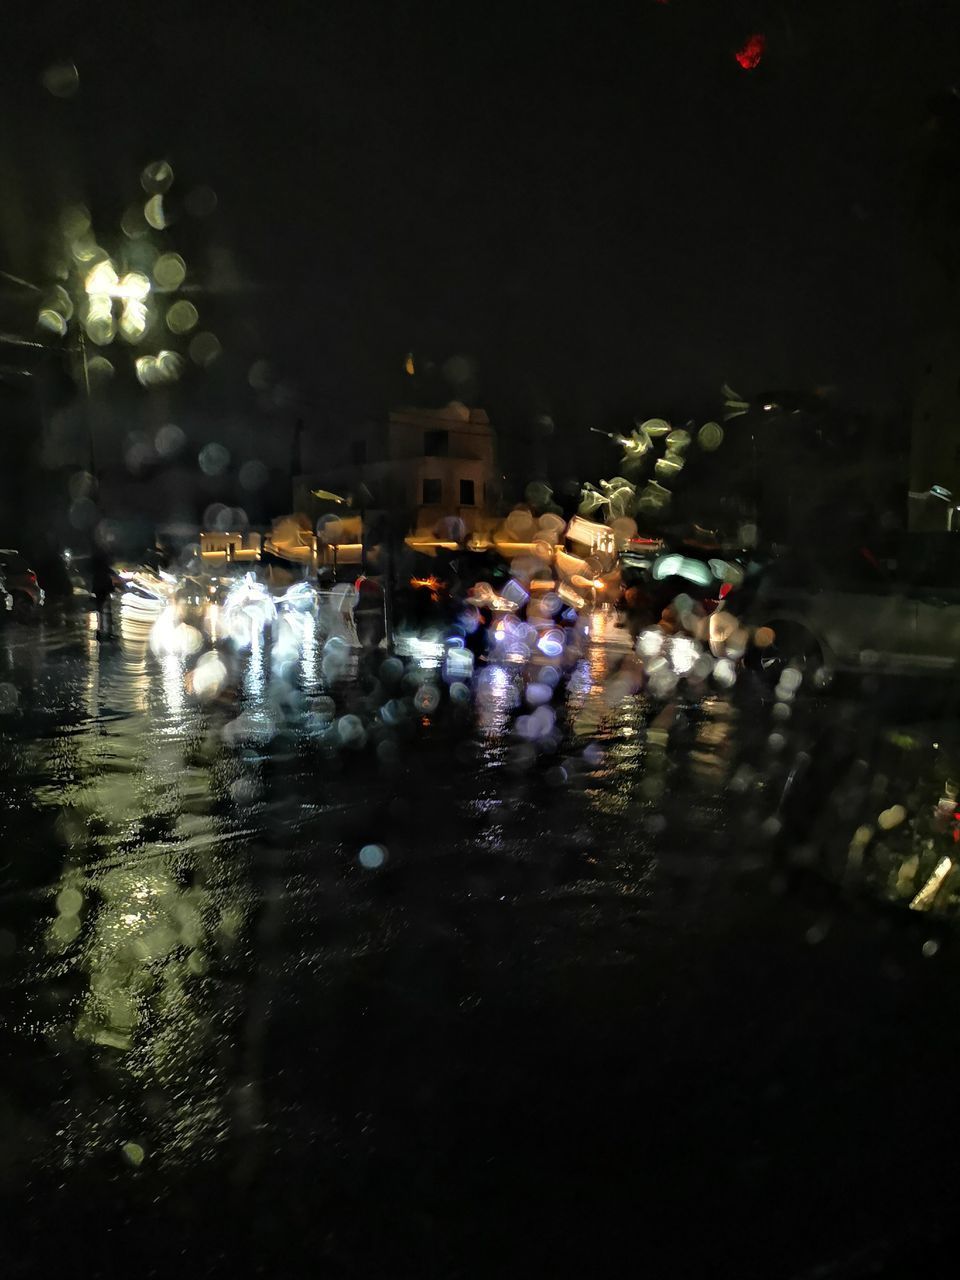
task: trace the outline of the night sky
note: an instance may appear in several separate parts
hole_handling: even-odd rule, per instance
[[[2,102],[8,126],[0,154],[4,188],[2,267],[36,272],[38,238],[58,201],[85,198],[98,220],[115,220],[142,164],[165,155],[183,184],[210,183],[220,199],[216,215],[182,234],[217,252],[225,287],[216,304],[244,396],[246,363],[264,357],[295,392],[312,426],[374,411],[404,397],[404,353],[424,362],[464,355],[478,372],[472,390],[505,425],[549,413],[561,435],[638,414],[707,412],[722,380],[740,388],[835,386],[862,407],[889,408],[908,401],[918,311],[912,286],[918,237],[918,174],[927,101],[960,77],[955,5],[936,0],[783,3],[737,0],[634,0],[629,4],[188,4],[96,6],[62,1],[7,41]],[[77,64],[81,89],[67,100],[52,98],[39,83],[44,68],[61,59]],[[767,37],[763,61],[745,72],[733,55],[753,31]]]

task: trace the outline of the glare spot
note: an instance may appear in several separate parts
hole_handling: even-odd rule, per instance
[[[925,958],[931,958],[937,954],[940,948],[939,942],[934,939],[928,939],[923,943],[921,948],[922,954]]]
[[[193,691],[198,697],[209,699],[217,696],[224,686],[227,678],[227,669],[216,652],[209,652],[202,655],[198,661],[193,671]]]
[[[369,844],[360,849],[358,861],[366,869],[377,869],[383,866],[387,858],[387,851],[384,846],[377,844]]]
[[[694,665],[699,654],[699,649],[695,642],[686,636],[677,636],[672,639],[670,650],[671,662],[675,671],[680,675],[688,673]]]

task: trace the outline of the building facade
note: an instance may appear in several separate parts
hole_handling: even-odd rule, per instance
[[[485,411],[454,403],[440,409],[405,409],[391,412],[386,423],[364,423],[343,432],[338,439],[313,442],[305,441],[307,473],[294,479],[294,504],[315,522],[333,509],[330,499],[313,497],[316,491],[339,495],[352,510],[363,509],[368,517],[389,512],[402,517],[409,531],[430,536],[449,517],[457,517],[466,536],[484,527],[499,507],[499,488],[496,470],[494,434]]]

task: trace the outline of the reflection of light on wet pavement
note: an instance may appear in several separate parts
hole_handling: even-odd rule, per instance
[[[301,620],[301,642],[300,649],[301,671],[301,682],[304,693],[308,695],[315,693],[318,687],[318,639],[316,623],[312,615],[306,613]]]
[[[167,727],[167,732],[178,732],[182,725],[185,698],[184,691],[184,671],[182,661],[176,653],[164,653],[159,659],[162,672],[162,684],[164,703],[171,722]]]
[[[499,664],[490,664],[481,669],[477,683],[476,702],[479,725],[486,735],[493,736],[503,733],[510,713],[518,704],[520,699],[517,675]]]
[[[254,628],[251,635],[250,647],[243,682],[245,695],[250,702],[262,702],[265,692],[264,649],[263,632]]]

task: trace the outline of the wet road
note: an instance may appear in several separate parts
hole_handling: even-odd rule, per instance
[[[120,1265],[164,1277],[178,1264],[198,1275],[462,1276],[620,1273],[626,1265],[669,1277],[909,1274],[921,1255],[931,1275],[948,1247],[957,1179],[947,1112],[958,1054],[957,959],[949,928],[806,875],[784,844],[767,762],[846,731],[864,709],[841,701],[784,718],[738,691],[681,702],[670,711],[635,694],[593,727],[620,638],[608,628],[591,643],[549,734],[518,733],[511,705],[517,671],[495,671],[475,711],[446,702],[435,713],[406,686],[332,664],[306,630],[294,654],[259,647],[227,665],[215,697],[197,698],[181,658],[151,654],[141,633],[102,647],[79,625],[0,631],[0,877],[0,1000],[5,1046],[1,1171],[14,1273],[113,1274]]]

